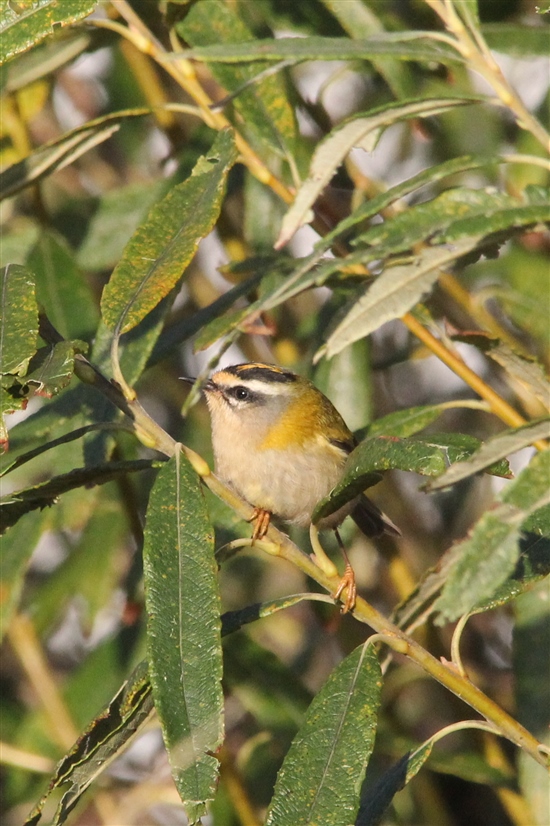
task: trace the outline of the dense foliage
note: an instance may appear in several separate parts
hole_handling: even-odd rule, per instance
[[[1,472],[2,775],[5,823],[206,824],[260,826],[403,824],[528,826],[548,824],[548,725],[550,721],[550,482],[548,353],[549,259],[548,12],[530,2],[342,0],[3,0],[0,8],[2,117]],[[344,617],[332,597],[338,581],[312,561],[308,532],[271,526],[266,539],[249,548],[251,508],[212,475],[209,419],[197,388],[218,363],[276,362],[310,377],[332,400],[360,440],[341,483],[316,509],[320,518],[366,487],[404,534],[370,541],[345,522],[341,531],[360,586],[355,611]],[[320,538],[339,566],[334,538]],[[192,393],[178,378],[198,376]]]

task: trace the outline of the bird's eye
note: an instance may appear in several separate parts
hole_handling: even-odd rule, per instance
[[[251,395],[249,390],[242,386],[236,386],[233,390],[234,397],[238,400],[242,401],[246,401],[250,399]]]

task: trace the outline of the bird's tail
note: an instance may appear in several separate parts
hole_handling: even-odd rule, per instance
[[[376,537],[385,534],[395,536],[400,536],[401,532],[393,522],[370,500],[363,494],[358,503],[352,512],[351,516],[357,525],[364,534],[369,537]]]

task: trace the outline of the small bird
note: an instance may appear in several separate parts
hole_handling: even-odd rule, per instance
[[[227,367],[213,374],[203,387],[211,418],[216,474],[254,507],[252,541],[265,537],[272,515],[290,524],[309,527],[315,506],[340,482],[347,457],[357,443],[341,416],[327,397],[308,380],[286,369],[264,363],[246,363]],[[317,528],[334,530],[346,563],[346,570],[335,595],[336,599],[348,587],[344,611],[353,609],[356,593],[355,576],[337,529],[346,516],[350,515],[365,534],[372,537],[384,534],[400,535],[400,530],[362,493],[332,514],[318,522]],[[194,379],[184,378],[192,384]]]

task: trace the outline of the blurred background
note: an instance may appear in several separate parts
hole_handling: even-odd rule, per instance
[[[28,560],[4,606],[7,631],[2,650],[1,700],[3,823],[22,823],[57,761],[145,653],[141,549],[144,510],[154,474],[144,471],[91,489],[80,488],[61,495],[55,506],[26,515],[2,541],[24,549]],[[231,171],[221,217],[188,267],[136,389],[144,408],[173,436],[212,461],[208,415],[203,402],[190,405],[181,376],[205,375],[217,366],[248,361],[278,363],[310,377],[330,397],[354,432],[390,412],[414,406],[475,399],[473,392],[396,321],[383,325],[374,335],[313,367],[313,356],[356,295],[353,284],[313,289],[264,314],[237,338],[196,346],[197,315],[251,272],[237,263],[262,255],[268,268],[286,205],[239,164]],[[96,335],[101,292],[131,236],[153,206],[171,187],[188,177],[198,157],[210,148],[214,134],[197,117],[173,107],[125,118],[114,135],[1,204],[1,263],[25,263],[39,274],[45,306],[67,306],[69,290],[72,311],[49,319],[65,337],[83,340],[101,352]],[[220,789],[208,823],[248,825],[246,802],[260,819],[270,799],[276,773],[310,701],[336,664],[365,638],[365,627],[320,603],[302,603],[225,638],[226,740]],[[88,20],[45,40],[2,67],[2,124],[0,162],[4,170],[77,127],[120,110],[192,102],[161,67],[116,32]],[[506,481],[490,476],[471,478],[447,491],[426,495],[419,476],[394,470],[371,494],[403,532],[402,540],[369,541],[347,523],[342,527],[361,595],[388,616],[455,539],[462,538]],[[384,826],[533,826],[539,786],[529,801],[518,785],[515,749],[478,732],[462,732],[443,740],[425,770],[395,799]],[[541,153],[530,133],[521,131],[504,108],[484,106],[482,110],[460,107],[440,117],[389,127],[372,153],[355,148],[322,196],[325,212],[338,220],[371,196],[432,165],[462,154]],[[524,351],[547,363],[549,242],[544,233],[526,233],[507,243],[496,258],[478,261],[461,272],[460,283],[474,305],[490,314]],[[380,66],[364,61],[307,61],[282,72],[293,126],[295,174],[305,177],[313,149],[337,122],[393,100],[394,90]],[[175,826],[186,823],[170,774],[159,728],[153,723],[101,779],[70,822]],[[386,674],[376,756],[368,771],[375,778],[411,746],[468,713],[460,701],[404,660]],[[526,674],[537,651],[529,645],[512,649],[513,609],[503,608],[471,618],[461,648],[472,680],[513,714],[517,706],[511,659]],[[345,0],[227,2],[256,36],[353,36],[351,9]],[[291,565],[248,549],[226,561],[219,575],[224,611],[316,587]],[[74,381],[52,401],[35,394],[26,408],[7,417],[12,458],[79,425],[79,410],[100,421],[103,402],[82,396],[75,409]],[[419,96],[489,90],[469,69],[395,62],[395,84]],[[501,52],[496,60],[529,109],[547,121],[550,74],[548,56],[522,56]],[[83,465],[93,440],[65,443],[13,471],[3,482],[3,495]],[[128,5],[168,50],[186,45],[180,25],[195,3],[138,0]],[[441,24],[421,0],[358,3],[385,30],[435,29]],[[495,186],[517,195],[529,184],[545,184],[545,170],[527,163],[463,173],[454,185]],[[486,25],[524,23],[547,28],[548,16],[527,0],[479,0],[480,17]],[[468,364],[531,419],[543,412],[471,345],[455,345]],[[432,428],[488,438],[503,427],[490,413],[466,406],[449,408]],[[466,307],[438,287],[427,302],[429,317],[449,332],[472,328]],[[207,492],[218,547],[250,530]],[[418,633],[436,657],[448,653],[453,628],[426,626]],[[284,252],[291,258],[309,254],[318,236],[308,225],[298,231]],[[197,78],[214,101],[226,96],[223,81],[204,64],[196,64]],[[120,433],[113,448],[120,459],[153,455]],[[115,3],[99,3],[92,19],[123,23]],[[292,185],[293,169],[273,151],[268,167]],[[513,455],[514,471],[526,465],[530,450]],[[300,547],[307,548],[307,535],[295,529],[290,533]],[[246,115],[228,103],[227,111],[239,125]],[[532,608],[518,607],[520,624]]]

